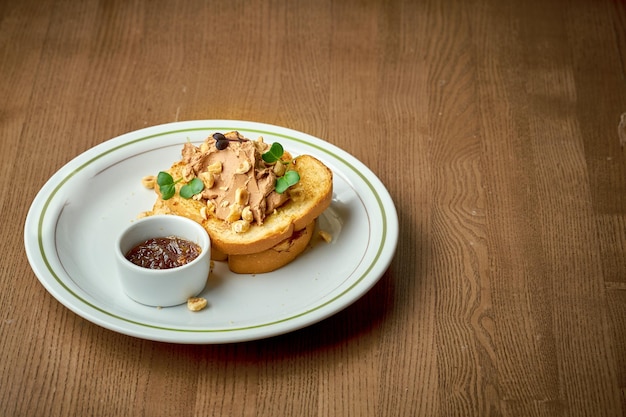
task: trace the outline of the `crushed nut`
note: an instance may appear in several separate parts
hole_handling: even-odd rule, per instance
[[[218,161],[217,161],[207,166],[206,171],[212,174],[217,175],[221,173],[222,171],[222,162]]]
[[[301,187],[298,187],[298,183],[297,185],[292,187],[287,191],[290,198],[292,200],[296,202],[302,201],[306,196]]]
[[[319,233],[319,235],[325,242],[330,243],[332,240],[332,235],[326,231],[322,230],[320,230]]]
[[[266,152],[270,147],[270,145],[269,145],[264,142],[264,138],[260,135],[257,140],[252,142],[254,143],[253,144],[258,151],[262,154]]]
[[[213,187],[215,182],[215,175],[209,172],[203,172],[198,175],[198,176],[203,182],[205,186],[205,187],[209,189]]]
[[[187,301],[187,307],[190,311],[194,311],[195,312],[200,311],[207,307],[208,303],[209,302],[205,299],[201,297],[190,297]]]
[[[286,170],[286,168],[284,164],[279,161],[275,163],[273,167],[273,170],[277,177],[280,177],[284,175]]]
[[[236,171],[235,170],[235,174],[244,174],[248,172],[250,170],[251,166],[249,161],[247,160],[243,160],[239,165]]]
[[[204,206],[200,208],[200,215],[204,220],[208,220],[208,217],[207,208],[208,207]]]
[[[243,233],[250,229],[250,223],[244,220],[239,220],[234,222],[233,222],[231,227],[232,227],[233,232],[238,233]]]
[[[254,220],[254,217],[252,212],[250,206],[246,206],[242,211],[241,216],[242,219],[250,223]]]
[[[156,183],[156,177],[153,175],[147,175],[149,176],[144,176],[141,181],[142,184],[145,188],[150,189],[154,189],[154,187]]]
[[[235,202],[240,205],[244,206],[248,204],[249,197],[249,193],[247,189],[243,187],[239,187],[235,192]]]
[[[214,200],[207,200],[206,205],[207,209],[207,213],[213,213],[213,215],[216,211],[216,205]]]
[[[230,206],[230,208],[229,213],[225,220],[228,222],[234,222],[240,219],[241,218],[242,210],[243,210],[242,206],[236,203]]]

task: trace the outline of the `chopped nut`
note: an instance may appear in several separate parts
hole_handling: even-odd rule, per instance
[[[229,206],[230,203],[226,200],[222,200],[222,203],[221,201],[220,206],[224,208]]]
[[[222,171],[222,162],[218,161],[215,162],[206,167],[206,171],[212,174],[216,175],[221,173]]]
[[[299,184],[296,184],[296,186],[292,186],[287,192],[290,198],[294,201],[299,202],[297,201],[302,201],[305,197],[305,193],[303,193],[302,187],[298,187]]]
[[[244,220],[239,220],[232,223],[232,228],[233,232],[238,233],[243,233],[250,229],[250,223]]]
[[[190,311],[194,311],[195,312],[200,311],[207,307],[208,303],[209,302],[205,299],[201,297],[190,297],[187,301],[187,307]]]
[[[253,141],[253,144],[258,151],[262,154],[266,152],[270,147],[270,145],[269,145],[264,142],[264,138],[261,136],[255,141]]]
[[[205,206],[204,206],[200,208],[200,214],[203,219],[206,220],[208,219],[207,207]]]
[[[203,182],[206,188],[210,188],[209,189],[213,187],[215,182],[215,175],[209,172],[203,172],[198,175],[198,176]]]
[[[330,243],[332,240],[332,235],[326,231],[322,230],[320,230],[319,233],[319,235],[325,242]]]
[[[156,177],[153,175],[147,175],[149,176],[144,176],[141,181],[143,186],[148,189],[154,189],[154,187],[156,183]]]
[[[242,210],[242,206],[236,203],[232,205],[231,204],[229,213],[225,220],[228,222],[234,222],[240,219],[241,218]]]
[[[224,136],[229,139],[236,140],[244,140],[246,139],[242,134],[237,131],[231,131],[226,133],[225,132]]]
[[[286,170],[286,168],[284,164],[279,161],[274,164],[273,169],[274,173],[279,177],[283,176]]]
[[[246,206],[242,211],[241,215],[242,219],[250,223],[254,220],[254,217],[251,209],[250,206]]]
[[[207,200],[206,205],[207,209],[207,213],[213,213],[213,215],[216,211],[216,205],[214,200]]]
[[[247,205],[249,197],[249,193],[247,189],[243,187],[239,187],[235,192],[235,202],[240,205],[243,206]]]
[[[251,166],[249,161],[247,160],[243,160],[239,165],[236,171],[235,170],[235,174],[244,174],[248,172],[250,170]]]

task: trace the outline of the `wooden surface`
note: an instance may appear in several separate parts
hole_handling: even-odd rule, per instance
[[[626,112],[626,2],[615,0],[494,0],[146,1],[5,0],[0,2],[0,136],[2,143],[0,301],[0,414],[4,416],[549,416],[626,416],[626,125],[619,129],[620,116]],[[49,295],[32,272],[24,253],[23,228],[28,207],[46,180],[64,164],[87,149],[125,132],[172,121],[221,118],[249,120],[286,126],[325,139],[359,158],[381,178],[396,203],[401,231],[396,256],[379,283],[353,306],[318,324],[275,338],[230,345],[177,345],[141,340],[106,330],[74,314]]]

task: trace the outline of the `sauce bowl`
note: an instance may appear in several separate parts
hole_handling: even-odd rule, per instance
[[[143,218],[134,222],[120,234],[116,241],[115,250],[115,257],[121,285],[126,295],[135,301],[144,305],[163,307],[179,305],[185,303],[188,298],[196,296],[204,289],[210,272],[210,260],[211,244],[209,236],[204,228],[193,220],[181,216],[171,215],[156,215]],[[137,245],[149,239],[173,236],[178,237],[194,243],[200,246],[201,252],[195,259],[183,265],[167,269],[151,269],[136,265],[127,259],[125,255]]]

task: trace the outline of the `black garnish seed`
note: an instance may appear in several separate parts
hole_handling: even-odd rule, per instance
[[[216,141],[225,140],[227,140],[225,136],[221,133],[217,132],[218,133],[214,133],[212,136]]]
[[[229,144],[229,140],[227,139],[223,139],[225,140],[216,140],[216,141],[215,145],[218,150],[223,150],[227,148]]]

